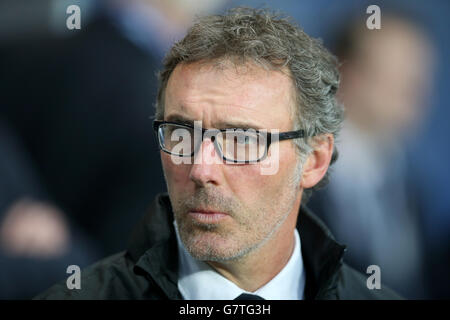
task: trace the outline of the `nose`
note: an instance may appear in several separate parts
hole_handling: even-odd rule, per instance
[[[194,157],[194,163],[191,168],[189,177],[196,185],[204,187],[210,184],[219,185],[222,173],[222,168],[223,164],[222,159],[215,149],[214,141],[214,137],[204,139]]]

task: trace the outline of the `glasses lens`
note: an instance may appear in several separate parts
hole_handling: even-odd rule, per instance
[[[261,160],[266,153],[267,143],[267,138],[265,134],[256,132],[255,130],[250,129],[248,130],[236,129],[234,130],[228,130],[218,135],[217,140],[224,156],[227,160],[235,162],[255,162]]]
[[[194,130],[190,128],[179,125],[171,124],[162,124],[159,128],[158,133],[159,141],[162,149],[174,155],[183,156],[183,157],[192,155],[194,143]]]
[[[229,129],[224,132],[207,130],[203,139],[212,139],[215,143],[225,160],[237,163],[247,163],[260,161],[264,158],[267,152],[267,134],[250,129],[246,130],[240,129]],[[192,157],[196,145],[195,140],[194,129],[181,125],[167,123],[160,125],[158,132],[158,138],[162,149],[171,154],[183,157]],[[197,138],[200,138],[202,134],[200,131]]]

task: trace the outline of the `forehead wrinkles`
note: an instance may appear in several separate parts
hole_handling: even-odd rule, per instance
[[[296,89],[289,69],[285,67],[279,69],[267,68],[253,62],[248,62],[244,64],[238,64],[228,60],[213,60],[179,64],[175,69],[168,82],[165,101],[172,106],[175,105],[195,103],[196,95],[206,95],[202,97],[208,99],[207,95],[211,94],[211,98],[217,98],[222,95],[226,100],[227,105],[251,112],[263,112],[259,104],[275,99],[273,107],[263,110],[265,114],[275,116],[279,113],[274,109],[287,105],[289,109],[289,123],[295,114],[296,98]],[[230,94],[224,90],[220,90],[225,85],[235,95],[229,100]],[[215,88],[214,83],[222,84]],[[167,96],[171,97],[174,101],[169,100]]]

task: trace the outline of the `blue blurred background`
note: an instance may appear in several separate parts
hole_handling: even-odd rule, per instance
[[[83,267],[105,256],[126,248],[128,233],[156,193],[165,191],[158,150],[151,127],[156,88],[156,74],[166,51],[172,43],[182,37],[196,15],[222,12],[228,8],[242,5],[260,8],[272,8],[290,16],[310,35],[318,38],[341,59],[343,88],[340,95],[349,115],[338,144],[342,151],[332,175],[330,186],[313,196],[309,204],[327,223],[338,240],[349,246],[348,262],[363,273],[369,264],[381,265],[382,283],[392,287],[408,298],[450,298],[450,194],[448,190],[450,149],[450,109],[445,106],[450,99],[449,26],[450,2],[443,0],[424,1],[414,0],[382,1],[280,0],[274,1],[174,0],[0,0],[0,299],[28,299],[65,277],[67,266],[73,264]],[[365,9],[374,3],[381,8],[381,32],[374,38],[362,28],[361,33],[355,32],[368,16]],[[68,30],[66,8],[74,3],[81,8],[81,30]],[[377,180],[381,190],[373,188]],[[344,203],[346,210],[338,210]]]

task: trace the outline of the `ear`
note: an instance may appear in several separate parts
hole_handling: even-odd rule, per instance
[[[316,185],[323,177],[326,173],[328,169],[332,157],[334,142],[334,138],[332,134],[325,134],[317,138],[313,145],[314,149],[310,154],[307,159],[303,167],[301,183],[301,187],[304,189],[310,188]]]

